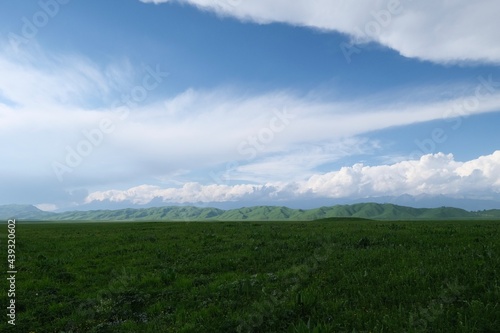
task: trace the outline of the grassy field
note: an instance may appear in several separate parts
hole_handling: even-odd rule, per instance
[[[349,220],[310,222],[166,223],[98,223],[18,224],[16,231],[16,312],[16,326],[7,325],[6,315],[0,325],[0,332],[319,332],[499,332],[500,322],[500,221],[389,222]],[[6,242],[7,226],[2,224],[1,236],[5,268],[7,264]],[[8,286],[5,277],[1,285],[1,300],[5,313]]]

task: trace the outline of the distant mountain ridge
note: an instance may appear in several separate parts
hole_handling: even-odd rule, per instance
[[[462,209],[450,207],[430,208],[415,208],[390,204],[368,203],[361,203],[349,205],[339,205],[309,209],[296,209],[280,206],[257,206],[226,210],[214,208],[203,208],[191,206],[174,206],[132,209],[77,211],[73,211],[57,213],[46,212],[30,205],[8,205],[0,206],[0,219],[5,220],[15,218],[19,220],[48,221],[244,221],[301,220],[305,221],[329,218],[345,218],[350,217],[381,220],[434,220],[457,219],[500,219],[500,209],[495,209],[479,211],[467,211]]]
[[[14,219],[33,220],[43,220],[51,217],[55,214],[53,213],[43,211],[32,205],[10,204],[12,205],[0,205],[0,219],[6,220],[16,218]]]

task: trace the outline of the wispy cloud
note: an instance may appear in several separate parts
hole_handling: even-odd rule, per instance
[[[363,101],[349,102],[335,100],[313,93],[305,95],[285,90],[272,91],[258,95],[243,93],[237,89],[215,88],[208,90],[189,90],[159,102],[146,102],[133,109],[126,119],[118,119],[119,109],[111,103],[102,102],[99,108],[89,107],[85,101],[101,98],[102,94],[117,92],[116,81],[130,76],[131,66],[119,63],[106,66],[109,70],[101,73],[98,65],[80,57],[61,56],[45,57],[43,69],[30,61],[16,60],[3,54],[0,58],[0,69],[9,75],[0,80],[0,91],[11,103],[0,104],[0,140],[10,143],[3,147],[4,157],[16,162],[0,167],[6,177],[22,171],[37,177],[56,178],[49,166],[55,161],[63,162],[69,149],[86,138],[84,132],[97,127],[102,119],[111,119],[116,128],[69,178],[73,184],[97,184],[104,179],[130,182],[143,175],[162,177],[178,170],[210,170],[230,161],[239,162],[233,175],[241,181],[255,180],[266,181],[273,177],[294,178],[313,173],[319,165],[335,161],[340,149],[327,152],[315,151],[361,136],[367,132],[428,121],[496,111],[500,108],[500,96],[496,79],[486,77],[476,82],[480,92],[480,99],[475,95],[476,89],[470,89],[470,94],[465,96],[444,96],[438,91],[433,95],[414,100],[400,98],[398,92],[387,92],[385,98],[368,96]],[[47,168],[33,168],[35,163]],[[19,137],[14,133],[28,133]],[[421,92],[421,87],[416,87],[415,91]],[[295,167],[287,167],[285,161]],[[34,58],[28,54],[24,58]]]
[[[8,74],[0,77],[0,147],[3,159],[10,162],[0,164],[0,183],[14,185],[16,181],[43,184],[44,190],[69,191],[76,189],[103,190],[101,196],[125,195],[120,192],[104,192],[118,184],[152,184],[133,191],[133,196],[150,191],[146,198],[157,195],[183,201],[194,200],[189,189],[200,185],[209,200],[231,200],[240,196],[257,196],[261,193],[289,193],[290,187],[325,171],[324,167],[344,157],[369,154],[380,149],[379,142],[365,138],[368,132],[434,120],[461,118],[471,115],[500,110],[499,83],[492,77],[481,77],[463,96],[435,91],[422,96],[422,87],[415,87],[418,98],[409,99],[391,91],[352,102],[336,100],[315,91],[300,93],[283,89],[252,95],[235,87],[230,89],[218,87],[206,90],[189,89],[177,95],[144,102],[135,106],[125,118],[120,117],[120,108],[111,102],[114,94],[121,95],[120,86],[133,86],[134,67],[125,60],[101,66],[81,56],[46,54],[39,50],[19,54],[19,59],[7,50],[0,54],[0,71]],[[60,185],[52,167],[55,162],[65,163],[69,151],[88,139],[87,133],[98,127],[103,119],[109,119],[115,128],[68,174]],[[159,185],[161,181],[179,173],[182,169],[183,182],[193,184],[192,174],[200,184],[190,185],[179,194],[179,189],[170,189],[167,196]],[[325,189],[311,181],[309,186],[293,187],[316,193],[331,193],[334,187]],[[243,185],[234,188],[235,182]]]
[[[300,180],[312,175],[316,172],[318,168],[334,163],[347,157],[353,156],[370,155],[375,153],[381,148],[380,143],[376,140],[371,140],[361,137],[349,137],[347,138],[337,138],[326,142],[304,143],[287,146],[288,149],[282,151],[278,150],[272,153],[265,154],[265,157],[243,164],[233,165],[220,175],[218,179],[212,179],[220,183],[243,182],[265,183],[275,181],[281,181]]]
[[[87,58],[74,54],[50,54],[39,48],[36,44],[32,43],[29,48],[14,50],[7,44],[1,44],[0,67],[2,74],[0,78],[0,90],[3,96],[21,107],[25,106],[34,108],[48,105],[83,106],[89,101],[104,100],[123,79],[123,76],[117,77],[115,67],[102,68]],[[130,66],[126,68],[121,68],[120,73],[125,73],[125,69],[131,70]]]
[[[448,119],[495,111],[500,108],[500,99],[498,95],[492,95],[482,100],[474,109],[457,109],[463,102],[463,98],[435,102],[397,103],[386,105],[376,105],[360,103],[347,104],[342,102],[310,100],[287,92],[276,92],[258,96],[243,96],[216,90],[207,92],[190,90],[161,104],[150,105],[132,114],[113,135],[109,144],[102,148],[122,160],[123,165],[136,166],[139,160],[148,165],[148,172],[160,176],[178,170],[206,170],[232,161],[237,163],[232,173],[231,179],[261,181],[268,180],[274,176],[280,178],[300,177],[311,172],[321,164],[332,162],[341,154],[340,147],[327,153],[314,150],[323,145],[334,145],[340,141],[359,136],[371,131],[435,120]],[[286,124],[276,123],[281,130],[273,132],[271,128],[277,113],[283,113],[291,117]],[[130,177],[138,171],[135,167],[130,169]]]
[[[146,3],[157,3],[174,2],[190,4],[204,10],[212,11],[224,16],[232,16],[244,21],[251,21],[263,24],[274,22],[280,22],[328,31],[337,31],[351,36],[354,42],[374,41],[393,49],[405,56],[438,62],[483,61],[493,63],[500,63],[500,43],[496,32],[500,30],[500,24],[496,14],[500,11],[500,2],[485,0],[471,2],[466,0],[444,1],[422,0],[423,1],[397,0],[376,1],[364,0],[357,1],[305,0],[286,1],[278,0],[231,1],[227,0],[139,0]]]

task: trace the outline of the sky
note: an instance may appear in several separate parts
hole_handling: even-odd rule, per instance
[[[95,207],[190,204],[239,207],[252,204],[312,206],[407,195],[415,197],[443,196],[463,200],[483,200],[500,204],[500,76],[499,1],[491,0],[466,1],[346,0],[139,0],[81,1],[68,0],[8,1],[0,4],[0,204],[33,204],[44,210],[68,210]]]

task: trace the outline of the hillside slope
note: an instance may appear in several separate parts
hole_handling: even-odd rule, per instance
[[[188,206],[176,206],[135,209],[76,211],[57,213],[44,212],[31,205],[8,205],[0,206],[0,218],[4,220],[14,218],[19,220],[60,221],[246,221],[313,220],[331,218],[350,217],[381,220],[433,220],[456,219],[500,219],[500,209],[471,212],[461,209],[451,207],[429,208],[415,208],[389,204],[366,203],[349,205],[339,205],[306,210],[272,206],[264,206],[246,207],[237,209],[225,210],[214,208],[204,208]]]

